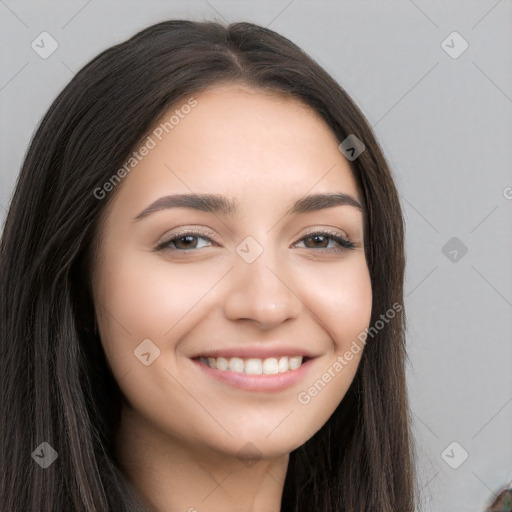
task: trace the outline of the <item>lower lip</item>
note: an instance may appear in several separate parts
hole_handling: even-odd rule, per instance
[[[214,369],[199,360],[194,359],[193,361],[198,367],[202,371],[207,375],[217,380],[228,384],[239,389],[252,391],[271,392],[277,392],[291,387],[304,377],[309,370],[314,359],[310,359],[305,362],[297,369],[283,373],[268,375],[265,374],[251,375],[240,372],[227,371]]]

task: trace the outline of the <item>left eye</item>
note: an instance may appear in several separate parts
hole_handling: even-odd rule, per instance
[[[355,248],[355,244],[349,240],[338,235],[324,232],[315,232],[304,237],[296,243],[306,242],[305,248],[322,249],[333,251],[337,251]],[[196,240],[201,239],[208,241],[207,243],[212,241],[209,237],[197,233],[187,232],[173,237],[168,240],[163,242],[157,246],[156,250],[172,249],[170,250],[188,251],[188,250],[204,248],[206,245],[199,246]],[[307,244],[306,241],[312,241],[312,244]],[[328,246],[332,241],[334,245]]]
[[[355,244],[349,240],[341,236],[329,233],[321,232],[316,233],[312,233],[303,238],[299,242],[310,240],[314,241],[313,242],[313,247],[306,247],[307,248],[317,248],[337,251],[335,250],[353,249],[355,248]],[[334,247],[327,247],[330,241],[334,241]],[[327,246],[324,246],[325,242],[327,242]]]

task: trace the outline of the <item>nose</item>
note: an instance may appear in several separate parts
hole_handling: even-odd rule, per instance
[[[274,328],[289,319],[297,318],[303,306],[302,302],[297,293],[293,288],[293,280],[290,272],[286,270],[283,263],[279,264],[276,258],[270,254],[270,250],[265,250],[254,262],[248,263],[238,256],[233,271],[229,273],[230,287],[224,305],[224,312],[226,317],[232,320],[248,320],[258,325],[261,329],[266,330]]]

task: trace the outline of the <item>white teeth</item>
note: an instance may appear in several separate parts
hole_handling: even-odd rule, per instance
[[[279,370],[278,369],[278,362],[276,358],[268,358],[270,359],[265,359],[263,362],[263,373],[266,374],[277,374]]]
[[[231,371],[238,372],[242,372],[244,371],[244,367],[245,365],[243,360],[239,358],[234,357],[229,360],[229,368]]]
[[[259,359],[248,359],[245,365],[245,373],[248,374],[254,374],[254,375],[263,373],[262,372],[262,361]]]
[[[302,355],[293,357],[283,356],[278,359],[273,357],[264,359],[251,358],[245,360],[238,357],[232,357],[229,360],[223,357],[213,358],[215,357],[201,357],[200,360],[212,368],[224,371],[229,370],[235,372],[253,375],[261,375],[259,374],[271,375],[296,370],[301,366],[303,359]]]
[[[302,362],[302,356],[297,356],[289,359],[289,366],[290,370],[295,370],[299,368],[301,366]]]
[[[221,357],[218,357],[217,360],[217,369],[222,370],[227,370],[228,366],[228,362],[225,358]]]

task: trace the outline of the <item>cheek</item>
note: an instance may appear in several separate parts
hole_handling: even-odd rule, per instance
[[[357,257],[350,261],[329,265],[317,266],[308,273],[306,269],[301,275],[302,282],[300,286],[303,291],[303,299],[305,303],[312,311],[316,320],[327,332],[333,343],[333,351],[345,350],[352,340],[369,325],[372,307],[372,288],[368,269],[364,257]]]
[[[101,337],[109,362],[121,372],[134,364],[134,351],[143,340],[150,339],[161,349],[166,358],[172,358],[178,341],[199,319],[203,305],[208,301],[207,296],[214,296],[215,286],[225,273],[224,266],[216,264],[202,266],[200,273],[196,265],[184,265],[169,262],[145,251],[137,251],[128,248],[124,251],[110,252],[104,261],[98,274],[95,298]]]
[[[208,289],[212,276],[192,270],[191,266],[172,265],[145,254],[138,256],[133,254],[117,262],[115,268],[107,264],[103,270],[102,295],[104,301],[111,309],[116,321],[132,334],[132,338],[147,337],[151,335],[156,338],[161,337],[194,307]]]
[[[194,427],[198,417],[203,419],[204,412],[179,383],[184,379],[175,380],[168,372],[175,373],[178,343],[204,316],[205,306],[214,294],[214,286],[226,272],[220,265],[204,266],[198,272],[198,266],[174,264],[143,251],[128,250],[109,253],[98,273],[95,297],[101,338],[108,362],[126,400],[146,418],[165,429],[172,425],[172,430],[199,436]],[[150,364],[146,367],[136,355],[150,352]],[[143,352],[138,349],[141,345],[145,347]],[[145,342],[150,339],[154,345]]]
[[[355,376],[364,348],[358,337],[369,325],[372,307],[372,287],[368,269],[364,258],[355,258],[351,261],[337,264],[331,266],[315,267],[314,276],[305,272],[301,274],[304,280],[302,289],[307,291],[303,298],[313,314],[316,321],[326,332],[330,339],[331,344],[327,354],[298,393],[297,400],[306,440],[322,427],[343,399]],[[313,279],[315,286],[305,285]]]

